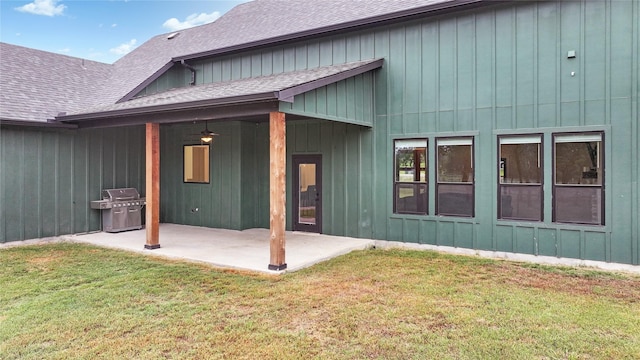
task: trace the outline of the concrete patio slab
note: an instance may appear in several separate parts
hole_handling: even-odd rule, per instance
[[[206,263],[216,267],[274,274],[296,271],[349,252],[374,247],[375,241],[371,240],[298,232],[286,232],[286,257],[287,269],[283,271],[268,270],[270,258],[269,229],[250,229],[241,231],[171,224],[160,224],[160,249],[145,250],[146,233],[144,229],[117,233],[100,232],[87,234],[64,236],[68,240],[169,258]]]

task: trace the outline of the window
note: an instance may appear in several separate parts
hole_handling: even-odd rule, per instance
[[[402,140],[395,140],[394,145],[395,152],[394,153],[395,164],[394,169],[394,213],[407,214],[427,214],[428,205],[427,198],[427,139],[404,139]]]
[[[436,203],[436,213],[440,215],[446,215],[472,217],[474,216],[474,182],[473,159],[473,139],[469,137],[467,138],[453,138],[437,139],[437,164]]]
[[[509,136],[499,137],[499,166],[498,219],[504,219],[543,221],[543,172],[541,146],[541,135],[528,135],[526,136]]]
[[[183,181],[186,183],[209,183],[209,145],[184,145],[184,164]]]
[[[581,134],[554,134],[554,154],[553,221],[561,223],[572,223],[604,225],[603,208],[603,133],[583,133]]]

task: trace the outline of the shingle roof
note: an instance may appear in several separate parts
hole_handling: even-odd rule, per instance
[[[195,33],[202,32],[212,36],[192,36],[186,40],[184,48],[178,49],[176,57],[191,57],[188,55],[229,48],[243,44],[249,44],[268,39],[277,39],[286,35],[300,35],[308,31],[322,29],[332,29],[337,25],[348,25],[358,20],[375,19],[382,15],[395,14],[403,11],[441,4],[455,2],[450,0],[297,0],[257,0],[237,6],[212,24],[193,29]]]
[[[98,91],[111,74],[112,66],[108,64],[42,51],[4,43],[0,43],[0,120],[45,121],[63,111],[75,111],[98,104],[99,100],[90,95]]]
[[[168,91],[134,99],[129,101],[87,109],[73,114],[68,114],[60,118],[61,121],[71,121],[89,114],[99,114],[99,116],[110,117],[127,114],[129,109],[140,113],[166,110],[175,107],[198,107],[216,105],[226,105],[245,101],[264,100],[274,100],[289,101],[294,95],[303,92],[378,68],[382,65],[382,59],[375,59],[337,65],[277,74],[273,75],[200,85],[173,89]]]
[[[177,60],[243,49],[259,44],[264,45],[360,25],[401,18],[409,15],[482,2],[485,0],[255,0],[235,7],[213,23],[179,31],[178,35],[171,39],[165,33],[154,37],[111,65],[3,44],[0,64],[2,100],[0,118],[8,117],[14,119],[44,121],[62,112],[72,113],[84,108],[112,105],[119,101],[128,100],[140,89],[168,69]]]
[[[165,71],[175,58],[188,58],[190,54],[221,52],[249,46],[258,42],[278,41],[285,37],[293,37],[316,30],[334,28],[338,24],[347,24],[368,19],[375,19],[384,14],[403,14],[403,11],[447,4],[477,2],[477,0],[385,0],[381,1],[363,0],[256,0],[236,6],[213,23],[179,31],[178,35],[171,39],[165,34],[158,35],[149,40],[114,64],[114,75],[107,84],[101,96],[105,104],[112,104],[128,95],[133,96],[145,81]]]

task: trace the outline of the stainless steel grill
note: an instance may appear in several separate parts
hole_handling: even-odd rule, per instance
[[[129,230],[142,229],[141,210],[146,203],[145,198],[140,198],[138,191],[134,188],[121,188],[119,189],[107,189],[102,191],[102,200],[90,201],[91,209],[97,209],[102,210],[102,221],[103,231],[110,232],[119,232]]]

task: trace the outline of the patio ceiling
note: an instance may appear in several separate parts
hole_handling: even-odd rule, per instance
[[[383,63],[382,58],[283,73],[265,76],[179,88],[110,105],[94,108],[71,114],[61,114],[55,118],[54,123],[72,124],[80,128],[122,126],[149,123],[171,123],[208,120],[219,120],[237,118],[248,118],[267,115],[273,111],[277,111],[280,102],[292,102],[295,96],[381,67]]]

